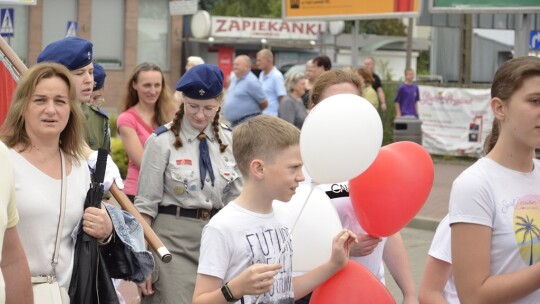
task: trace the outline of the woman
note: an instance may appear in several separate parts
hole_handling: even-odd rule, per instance
[[[540,265],[537,245],[538,237],[538,208],[540,201],[540,162],[535,159],[535,148],[540,146],[539,120],[540,116],[540,57],[520,57],[505,62],[495,73],[491,88],[491,107],[494,117],[493,128],[485,143],[485,156],[463,172],[453,183],[449,207],[451,231],[452,264],[456,286],[460,300],[464,303],[540,303]]]
[[[165,303],[191,303],[195,283],[202,229],[209,219],[214,215],[226,204],[238,196],[242,185],[242,180],[237,170],[232,151],[231,130],[219,123],[219,112],[223,102],[223,72],[215,65],[202,64],[191,68],[179,81],[176,90],[182,92],[182,104],[173,121],[157,129],[147,140],[142,161],[135,206],[149,223],[153,221],[153,229],[173,255],[171,263],[165,264],[158,262],[153,277],[140,287],[144,296],[143,303],[151,303],[161,301]]]
[[[127,174],[124,186],[124,192],[130,199],[133,203],[136,194],[140,168],[145,142],[154,129],[172,120],[177,109],[161,70],[157,65],[150,63],[141,63],[134,70],[127,83],[127,87],[122,109],[117,121],[118,133],[124,145],[125,150],[129,160]]]
[[[83,131],[83,115],[77,98],[76,91],[70,72],[64,66],[54,63],[42,63],[32,66],[18,83],[10,109],[0,132],[2,139],[9,148],[14,166],[16,198],[20,220],[18,226],[22,244],[26,252],[32,277],[55,275],[60,286],[68,289],[73,269],[74,240],[72,236],[78,231],[80,224],[85,233],[97,239],[100,245],[113,244],[113,232],[123,243],[126,237],[136,242],[137,226],[130,226],[133,230],[126,234],[127,227],[120,227],[119,219],[127,221],[134,218],[123,218],[124,212],[110,206],[84,209],[84,202],[90,183],[90,173],[85,155],[88,148],[84,142]],[[51,267],[51,260],[53,256],[61,206],[62,168],[66,171],[66,194],[65,217],[60,236],[59,257],[56,267]],[[136,259],[140,267],[134,268],[133,280],[143,281],[154,263],[148,252],[136,253],[131,259]],[[138,248],[143,247],[142,232],[140,230],[140,242]],[[138,246],[134,242],[125,246]],[[65,163],[61,158],[62,153],[65,157]]]
[[[357,234],[358,244],[352,246],[350,254],[351,259],[365,266],[383,283],[385,278],[383,260],[403,294],[403,303],[418,303],[413,278],[401,235],[397,233],[387,238],[380,238],[367,235],[357,219],[355,214],[347,191],[343,191],[339,197],[331,197],[331,201],[336,208],[343,227],[351,230]],[[310,98],[310,109],[325,99],[336,94],[353,94],[361,96],[361,82],[357,74],[349,71],[339,70],[330,70],[320,75],[315,82]],[[335,185],[328,184],[319,186],[324,192],[331,193]],[[344,182],[339,188],[348,190],[348,183]],[[296,303],[309,303],[304,299]],[[306,182],[310,182],[307,175]]]
[[[379,102],[378,97],[376,92],[373,88],[372,85],[374,80],[371,74],[366,70],[362,68],[356,70],[358,76],[359,76],[361,83],[362,92],[362,96],[367,100],[377,109],[379,108]]]
[[[304,121],[307,115],[307,111],[303,103],[302,97],[305,93],[305,88],[306,78],[304,74],[300,73],[293,73],[288,75],[285,81],[285,86],[288,93],[279,104],[278,117],[279,117],[293,124],[298,128],[301,129]]]

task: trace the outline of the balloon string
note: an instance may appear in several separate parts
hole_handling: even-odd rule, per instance
[[[302,214],[302,213],[314,190],[319,184],[314,182],[311,182],[311,188],[309,193],[301,208],[299,213],[293,224],[291,231],[291,235],[292,235],[295,228]],[[286,247],[288,246],[283,246],[282,250],[280,252],[276,261],[279,261],[284,253]],[[255,304],[259,304],[262,295],[258,295],[256,299],[256,300]]]

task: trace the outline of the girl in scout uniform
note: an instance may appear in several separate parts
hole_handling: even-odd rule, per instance
[[[174,256],[169,264],[163,264],[158,257],[155,271],[145,284],[138,285],[143,295],[143,303],[191,303],[197,270],[201,233],[204,226],[223,206],[239,195],[242,183],[232,152],[232,139],[230,129],[219,123],[219,113],[223,100],[223,74],[217,66],[205,64],[192,67],[178,82],[176,90],[182,92],[182,103],[173,121],[157,129],[147,140],[142,160],[135,206],[147,221],[152,224],[154,230]]]

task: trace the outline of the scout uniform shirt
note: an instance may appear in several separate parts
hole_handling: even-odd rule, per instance
[[[178,149],[174,147],[175,138],[174,133],[170,131],[171,122],[158,128],[147,140],[140,170],[137,196],[134,204],[140,212],[155,218],[158,212],[158,205],[165,206],[173,205],[189,209],[203,208],[208,209],[216,208],[220,209],[240,194],[243,182],[236,165],[232,152],[232,134],[229,128],[222,125],[219,132],[220,140],[228,146],[222,154],[210,123],[204,131],[207,136],[209,152],[215,179],[213,187],[208,173],[206,177],[202,191],[199,170],[199,141],[197,137],[200,132],[191,126],[185,118],[181,124],[180,136],[183,146]]]
[[[102,110],[95,106],[85,103],[81,103],[81,107],[85,116],[86,120],[85,125],[85,140],[89,147],[93,150],[98,150],[99,148],[103,148],[110,152],[111,151],[110,140],[110,131],[108,117]]]

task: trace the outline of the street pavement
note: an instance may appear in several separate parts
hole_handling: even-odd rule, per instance
[[[471,163],[461,162],[447,162],[441,161],[435,163],[434,168],[435,173],[433,186],[427,201],[417,215],[401,232],[408,256],[417,292],[419,287],[420,282],[428,252],[436,228],[439,222],[448,213],[448,204],[452,182],[462,171],[468,167]],[[400,290],[387,270],[385,277],[387,287],[393,296],[397,303],[401,303],[403,298]]]
[[[461,172],[471,164],[466,162],[459,161],[435,161],[434,166],[434,181],[432,189],[426,202],[417,215],[401,232],[408,256],[417,292],[423,271],[426,258],[436,228],[439,222],[448,213],[448,203],[452,182]],[[121,292],[124,296],[127,304],[138,304],[139,300],[136,291],[136,287],[131,283],[123,282],[120,288]],[[402,303],[402,294],[390,274],[386,270],[386,283],[387,287],[398,303]]]

